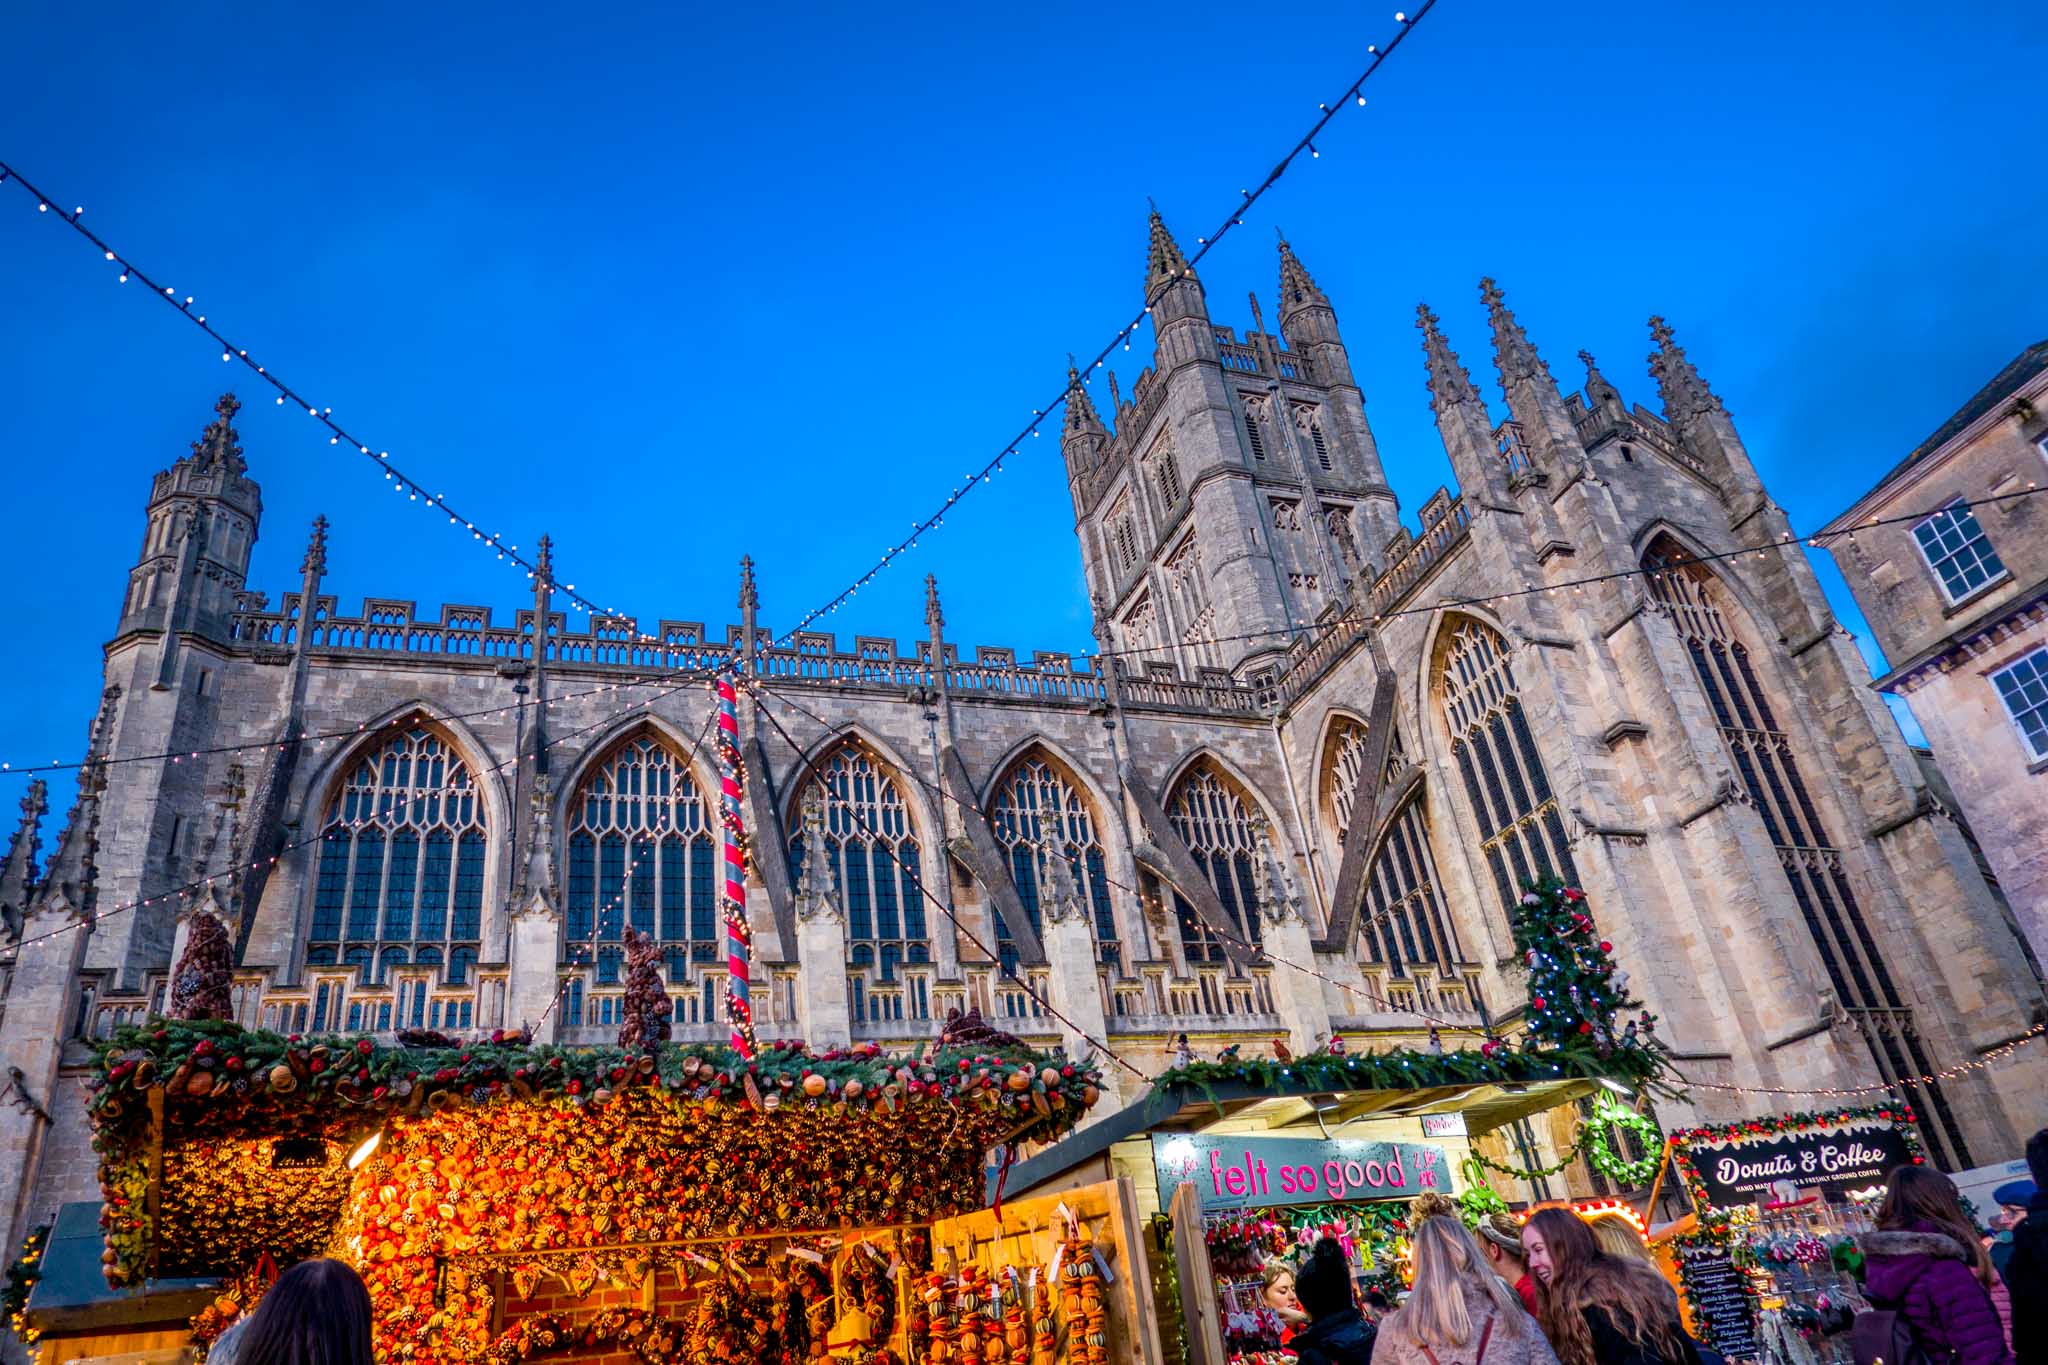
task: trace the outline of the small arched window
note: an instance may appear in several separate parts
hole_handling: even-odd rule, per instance
[[[1046,858],[1065,855],[1094,925],[1098,960],[1114,966],[1121,958],[1109,887],[1104,849],[1093,815],[1074,785],[1042,755],[1032,754],[1019,761],[998,786],[990,811],[990,826],[996,840],[1007,852],[1012,878],[1035,931],[1041,932]],[[1016,955],[1007,930],[998,924],[998,947],[1006,970],[1015,970]],[[1054,847],[1064,850],[1057,855],[1049,850]]]
[[[1440,650],[1439,691],[1454,758],[1482,838],[1482,847],[1499,894],[1511,919],[1524,884],[1552,875],[1573,886],[1578,880],[1560,810],[1516,688],[1506,641],[1485,625],[1467,617],[1448,625]]]
[[[1172,827],[1206,875],[1234,926],[1238,940],[1256,949],[1262,939],[1253,860],[1266,855],[1253,827],[1252,804],[1241,788],[1210,760],[1202,759],[1178,780],[1165,806]],[[1214,963],[1226,960],[1222,943],[1176,890],[1173,903],[1188,961]]]
[[[881,980],[893,980],[898,967],[930,962],[926,909],[920,878],[920,852],[907,802],[897,777],[859,745],[846,740],[817,763],[795,792],[792,810],[801,813],[815,791],[823,797],[827,853],[847,922],[851,966],[876,969]],[[801,875],[804,857],[802,823],[796,819],[789,848],[793,878]]]
[[[445,962],[446,981],[461,984],[479,955],[487,838],[482,798],[465,764],[441,732],[420,721],[354,763],[330,804],[322,831],[306,960],[309,966],[352,964],[364,980],[383,981],[390,967],[407,964],[416,950],[422,963]]]

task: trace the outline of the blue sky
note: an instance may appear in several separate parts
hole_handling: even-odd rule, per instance
[[[551,531],[565,579],[643,617],[731,620],[737,557],[759,560],[765,620],[779,627],[835,592],[1058,389],[1067,351],[1093,352],[1137,306],[1147,194],[1192,246],[1389,35],[1393,9],[1302,3],[1277,12],[1254,7],[397,7],[33,7],[13,16],[0,63],[0,151],[300,390],[519,545]],[[1563,381],[1587,346],[1630,400],[1655,405],[1644,318],[1663,312],[1733,413],[1768,483],[1802,530],[1828,519],[2048,325],[2048,182],[2032,169],[2048,40],[2025,6],[1553,6],[1443,0],[1378,79],[1202,270],[1216,318],[1244,327],[1248,288],[1272,299],[1278,222],[1336,303],[1389,473],[1410,513],[1449,473],[1426,408],[1412,307],[1431,300],[1477,378],[1491,380],[1476,280],[1493,273]],[[202,337],[15,192],[0,193],[2,445],[10,484],[5,625],[16,646],[0,716],[0,758],[72,757],[83,741],[151,475],[187,449],[225,383],[257,397]],[[238,423],[266,508],[250,586],[273,595],[294,587],[308,521],[333,519],[329,586],[348,608],[367,594],[518,607],[525,580],[413,505],[292,411],[257,400]],[[1088,628],[1062,470],[1048,437],[829,624],[845,635],[919,632],[923,573],[939,573],[955,641],[1082,649]],[[1822,558],[1837,610],[1855,610]]]

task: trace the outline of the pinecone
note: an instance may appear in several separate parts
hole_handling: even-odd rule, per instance
[[[949,1010],[940,1037],[941,1044],[948,1047],[971,1046],[994,1050],[1020,1048],[1026,1046],[1020,1038],[993,1028],[986,1023],[978,1007],[973,1007],[963,1014],[956,1008]]]

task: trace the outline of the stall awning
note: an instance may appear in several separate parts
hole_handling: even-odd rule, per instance
[[[1075,1133],[1010,1169],[1004,1187],[1013,1192],[1027,1192],[1106,1152],[1118,1142],[1159,1132],[1199,1133],[1221,1129],[1284,1136],[1321,1136],[1362,1120],[1454,1113],[1463,1115],[1467,1132],[1475,1136],[1594,1093],[1600,1082],[1580,1078],[1525,1082],[1477,1082],[1411,1089],[1361,1089],[1330,1092],[1305,1081],[1299,1088],[1223,1080],[1204,1087],[1174,1086],[1152,1091],[1143,1099]]]
[[[25,1309],[28,1322],[43,1334],[62,1336],[139,1331],[168,1323],[181,1328],[215,1297],[220,1283],[217,1277],[158,1279],[127,1288],[109,1288],[101,1259],[104,1245],[99,1219],[101,1206],[97,1201],[62,1204],[53,1224],[38,1278]]]

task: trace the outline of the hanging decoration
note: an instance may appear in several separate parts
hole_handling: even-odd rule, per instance
[[[1597,1100],[1592,1118],[1582,1124],[1580,1145],[1589,1165],[1606,1177],[1623,1186],[1639,1186],[1653,1179],[1663,1164],[1664,1138],[1654,1121],[1615,1102],[1610,1096],[1603,1095]],[[1617,1154],[1609,1135],[1615,1128],[1633,1133],[1646,1150],[1642,1158],[1631,1161]]]
[[[723,873],[721,905],[727,942],[726,1010],[733,1049],[743,1061],[753,1057],[756,1041],[750,1001],[751,931],[746,918],[744,827],[742,816],[743,764],[740,755],[735,686],[731,672],[720,672],[715,681],[718,706],[716,744],[721,783],[720,820],[722,835]]]
[[[4,1287],[0,1287],[0,1308],[4,1308],[10,1330],[24,1346],[34,1345],[40,1334],[26,1322],[25,1309],[35,1285],[42,1276],[42,1261],[50,1231],[50,1224],[37,1226],[28,1234],[16,1259],[8,1268]]]

